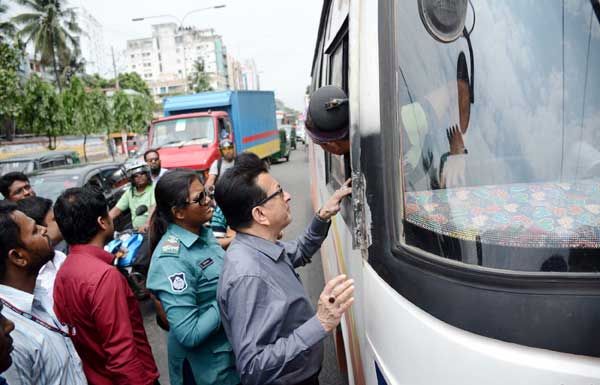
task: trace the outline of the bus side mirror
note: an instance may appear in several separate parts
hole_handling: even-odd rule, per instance
[[[348,97],[342,89],[336,86],[329,85],[319,88],[311,95],[308,110],[308,114],[315,129],[326,132],[334,132],[347,129],[349,122],[349,102]]]

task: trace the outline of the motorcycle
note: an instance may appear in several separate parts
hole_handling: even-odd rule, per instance
[[[148,293],[145,287],[146,276],[139,272],[133,271],[133,267],[139,257],[140,252],[143,248],[144,238],[143,234],[134,230],[129,229],[121,232],[115,232],[114,239],[105,246],[105,250],[110,253],[115,257],[113,263],[116,268],[124,275],[127,280],[130,287],[138,299],[142,300],[148,298]],[[141,215],[148,210],[147,206],[143,205],[136,209],[136,214]]]

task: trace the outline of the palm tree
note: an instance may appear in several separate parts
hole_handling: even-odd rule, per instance
[[[205,65],[203,60],[197,59],[193,65],[193,73],[190,79],[193,87],[193,91],[197,93],[207,91],[211,91],[213,90],[210,84],[211,78],[211,74],[205,72]]]
[[[24,40],[25,44],[33,43],[36,56],[39,54],[42,65],[52,65],[59,90],[62,89],[60,78],[60,63],[67,63],[71,58],[73,52],[77,52],[79,45],[77,36],[81,31],[76,20],[76,14],[74,8],[65,8],[65,0],[14,0],[19,4],[29,9],[30,13],[24,13],[16,16],[11,20],[16,24],[21,25],[22,29],[18,33]]]
[[[13,23],[3,20],[8,10],[8,5],[0,2],[0,42],[5,40],[14,36],[16,30]]]
[[[72,77],[76,75],[84,76],[85,72],[85,67],[86,61],[81,55],[79,48],[73,50],[71,56],[63,64],[62,62],[59,69],[61,76],[61,82],[66,83],[70,83]]]

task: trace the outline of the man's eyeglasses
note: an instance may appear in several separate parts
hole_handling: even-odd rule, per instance
[[[149,158],[145,161],[148,163],[152,163],[157,162],[161,159],[157,158]]]
[[[283,196],[283,192],[284,192],[283,188],[280,186],[275,192],[265,198],[254,205],[255,206],[260,206],[264,204],[278,195],[279,195]]]
[[[135,173],[132,175],[134,179],[135,178],[146,174],[143,172],[137,172],[139,173]]]

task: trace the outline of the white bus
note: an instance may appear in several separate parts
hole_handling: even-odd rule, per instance
[[[356,279],[356,301],[335,337],[340,366],[347,371],[351,384],[487,384],[596,385],[600,383],[600,10],[599,0],[489,1],[469,0],[324,0],[313,65],[311,90],[313,94],[325,85],[336,85],[348,94],[351,150],[346,156],[330,155],[311,142],[308,152],[314,208],[318,208],[347,177],[353,178],[353,194],[335,219],[322,251],[326,279],[343,272]]]

